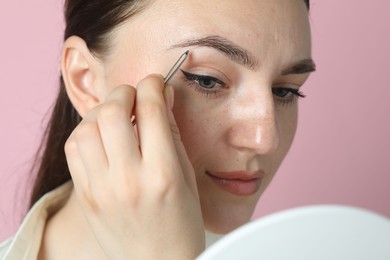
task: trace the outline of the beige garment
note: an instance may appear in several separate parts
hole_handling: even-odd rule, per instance
[[[42,237],[47,219],[55,212],[62,207],[69,197],[74,185],[70,181],[43,196],[33,207],[29,212],[22,223],[14,237],[4,241],[0,245],[0,260],[36,260],[41,246]],[[206,246],[209,246],[220,238],[222,236],[206,232]]]
[[[0,260],[36,260],[40,249],[43,232],[48,217],[62,207],[68,198],[72,190],[73,186],[72,182],[69,181],[56,189],[46,194],[34,205],[25,218],[14,237],[7,240],[0,244]]]

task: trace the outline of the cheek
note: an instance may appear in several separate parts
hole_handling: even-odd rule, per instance
[[[280,144],[281,157],[284,158],[291,146],[296,133],[298,117],[298,108],[296,103],[290,107],[282,107],[277,109],[276,112],[278,114],[277,119],[277,123],[279,128]]]
[[[206,133],[208,133],[206,128],[207,128],[201,113],[197,112],[193,108],[185,104],[185,102],[181,102],[175,97],[175,103],[173,108],[173,112],[178,126],[180,131],[182,141],[185,147],[190,160],[194,163],[193,160],[199,157],[200,154],[204,153],[204,145],[202,145],[203,142],[207,142],[208,137]]]
[[[221,123],[216,111],[210,111],[204,107],[204,104],[198,99],[194,97],[190,98],[183,95],[177,91],[175,94],[175,101],[173,111],[178,126],[180,131],[182,141],[186,149],[188,155],[195,168],[200,167],[199,171],[203,169],[205,162],[209,163],[209,155],[214,152],[211,150],[218,145],[221,134]]]

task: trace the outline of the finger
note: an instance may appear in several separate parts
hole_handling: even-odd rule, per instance
[[[101,136],[98,125],[96,122],[96,116],[99,109],[100,108],[96,108],[86,115],[84,119],[76,128],[73,133],[74,138],[77,145],[80,156],[91,184],[95,182],[104,178],[104,173],[107,172],[108,166],[108,162],[105,150],[102,141]]]
[[[88,177],[86,173],[85,167],[80,155],[77,144],[73,136],[71,135],[66,142],[64,147],[68,168],[72,178],[74,186],[77,192],[81,192],[81,190],[85,190],[89,185]]]
[[[91,179],[91,176],[86,169],[85,164],[82,158],[76,138],[74,138],[74,134],[72,134],[65,144],[65,153],[69,169],[77,196],[79,199],[78,201],[89,209],[95,210],[98,208],[97,205],[96,200],[93,195],[92,189],[97,186],[95,184],[91,183],[92,181],[96,182],[96,177]]]
[[[181,168],[184,176],[184,180],[194,193],[199,199],[198,193],[195,174],[193,167],[189,159],[185,148],[181,138],[180,132],[173,114],[172,110],[168,109],[168,118],[174,144]],[[172,93],[173,94],[173,89],[171,89]],[[173,96],[172,97],[172,103],[173,101]],[[171,108],[172,106],[174,104],[171,104]]]
[[[139,161],[141,157],[137,138],[135,134],[131,119],[136,93],[134,87],[123,85],[114,89],[109,95],[100,109],[98,116],[98,122],[103,144],[105,149],[110,167],[118,166],[121,167],[129,164],[129,163],[135,163]]]
[[[172,139],[172,135],[168,119],[167,108],[163,94],[163,89],[164,85],[162,76],[155,75],[151,75],[142,80],[137,86],[137,100],[136,113],[138,133],[143,160],[154,163],[159,163],[166,162],[177,163],[177,159],[175,147]]]

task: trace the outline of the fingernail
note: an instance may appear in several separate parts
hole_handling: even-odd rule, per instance
[[[164,93],[165,101],[169,109],[171,109],[173,108],[174,100],[174,91],[171,85],[166,85],[164,88]]]

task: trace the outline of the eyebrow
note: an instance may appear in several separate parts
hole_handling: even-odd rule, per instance
[[[237,63],[253,70],[257,68],[259,64],[255,58],[248,51],[225,38],[215,35],[211,35],[213,36],[209,36],[198,38],[192,39],[188,39],[178,43],[172,46],[172,48],[183,47],[201,46],[213,48],[221,52],[229,57],[229,58]]]
[[[223,37],[216,35],[212,35],[210,36],[201,37],[199,38],[187,39],[171,46],[171,48],[186,47],[200,46],[213,48],[220,52],[224,54],[229,58],[239,64],[252,70],[256,70],[260,64],[255,57],[247,50],[239,46],[227,39]],[[302,74],[315,71],[316,69],[316,65],[312,59],[304,59],[282,70],[282,75],[298,74]]]
[[[285,75],[298,74],[303,74],[312,72],[316,71],[316,66],[313,60],[311,59],[304,59],[290,66],[283,70],[282,71],[281,75]]]

